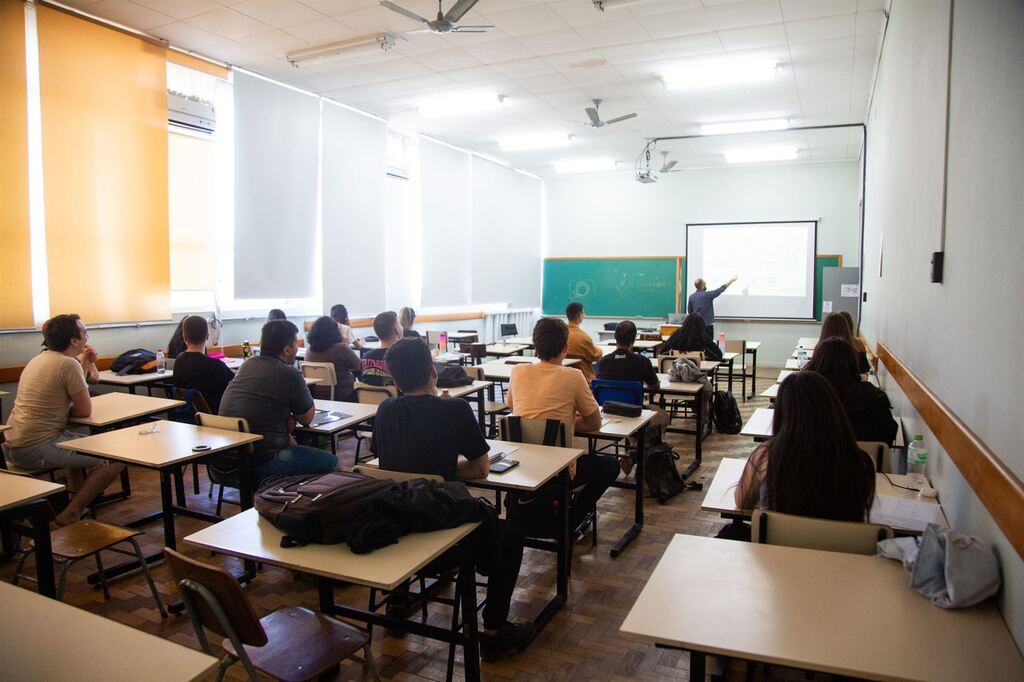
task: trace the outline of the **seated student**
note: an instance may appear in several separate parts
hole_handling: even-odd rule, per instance
[[[602,351],[596,347],[591,336],[580,326],[585,316],[583,305],[577,302],[572,302],[566,306],[566,316],[568,323],[568,344],[567,357],[580,358],[580,363],[576,366],[583,374],[588,384],[593,379],[595,375],[592,363],[604,357]]]
[[[330,310],[330,316],[337,323],[342,339],[342,343],[352,346],[360,350],[364,345],[362,339],[355,337],[352,331],[350,324],[349,315],[346,306],[342,304],[334,304]]]
[[[187,349],[176,357],[172,381],[175,387],[186,389],[196,389],[202,394],[213,414],[218,412],[223,393],[235,375],[222,360],[206,356],[206,345],[209,335],[209,328],[206,319],[197,315],[188,315],[180,323]]]
[[[446,480],[467,480],[487,478],[489,466],[487,454],[489,447],[480,431],[476,418],[467,401],[437,397],[437,374],[429,349],[424,343],[411,338],[397,341],[386,353],[388,368],[403,396],[386,399],[376,412],[371,450],[379,456],[381,469],[411,473],[440,475]],[[523,537],[521,529],[508,521],[500,520],[496,536],[482,528],[469,537],[479,571],[488,576],[486,604],[483,610],[482,659],[491,661],[512,653],[530,641],[534,632],[532,624],[516,624],[508,621],[509,610],[523,555]]]
[[[283,310],[279,309],[271,309],[268,314],[266,322],[275,321],[283,321],[287,320],[287,317]]]
[[[819,340],[819,344],[825,340],[832,337],[839,337],[847,341],[852,347],[856,347],[856,344],[851,327],[845,318],[839,313],[828,313],[823,320]],[[871,370],[871,366],[867,358],[866,351],[862,348],[857,354],[857,365],[859,373],[863,374],[867,373]]]
[[[412,328],[415,323],[416,315],[414,310],[410,307],[402,307],[399,312],[399,322],[403,330],[403,337],[408,337],[419,338],[420,334]]]
[[[681,325],[669,338],[662,347],[663,352],[675,351],[682,352],[703,352],[705,360],[720,361],[723,355],[717,344],[713,341],[708,333],[703,317],[698,313],[690,313],[684,319]]]
[[[374,320],[373,325],[375,333],[380,340],[380,348],[371,350],[363,354],[361,361],[361,380],[365,383],[377,386],[389,386],[394,384],[385,357],[388,349],[401,338],[403,332],[396,313],[392,311],[387,311],[377,315]]]
[[[833,337],[818,343],[811,359],[805,367],[805,371],[817,372],[827,380],[839,397],[858,441],[870,441],[883,442],[891,446],[899,427],[892,415],[890,402],[884,391],[867,381],[862,381],[857,366],[857,356],[852,346],[845,340],[839,337]]]
[[[97,354],[88,343],[88,332],[77,314],[62,314],[50,319],[42,327],[45,349],[29,361],[21,375],[13,409],[10,415],[4,448],[10,461],[18,467],[29,469],[56,467],[68,469],[68,487],[76,489],[68,505],[55,519],[56,524],[62,526],[78,521],[86,507],[119,477],[126,465],[109,463],[105,460],[58,448],[56,444],[86,435],[68,431],[69,417],[87,417],[91,415],[92,405],[86,378],[99,381],[95,363]],[[83,481],[82,469],[89,470]]]
[[[620,381],[638,381],[650,387],[658,387],[660,383],[650,359],[632,350],[637,334],[636,325],[630,321],[624,321],[619,323],[615,330],[616,350],[599,360],[596,364],[597,379]],[[660,430],[662,437],[669,424],[669,417],[666,412],[654,406],[650,406],[657,413],[650,423]],[[631,465],[624,459],[620,463],[627,467]]]
[[[751,454],[735,493],[736,506],[746,509],[757,508],[810,517],[857,522],[864,522],[874,499],[875,477],[873,461],[857,447],[855,437],[838,398],[827,381],[817,373],[803,371],[792,374],[780,384],[773,419],[773,436]]]
[[[355,379],[353,373],[358,373],[361,367],[360,359],[350,347],[342,342],[338,325],[331,317],[323,316],[315,321],[307,335],[308,346],[305,361],[332,363],[335,369],[337,384],[334,391],[334,399],[338,401],[348,401],[351,396]],[[329,388],[316,386],[319,396],[325,398],[329,396]]]
[[[222,397],[219,414],[247,419],[251,432],[262,435],[263,439],[254,443],[254,451],[250,459],[252,479],[255,486],[266,476],[327,473],[335,469],[338,463],[335,455],[315,448],[296,445],[289,433],[290,421],[294,419],[305,426],[311,422],[315,413],[314,401],[302,375],[293,364],[298,349],[297,340],[298,329],[292,322],[279,320],[268,322],[263,326],[260,343],[261,355],[244,362]]]
[[[867,340],[860,332],[856,330],[852,315],[847,311],[843,310],[838,313],[843,316],[852,332],[853,346],[856,353],[863,353],[865,359],[868,360],[868,352],[869,346]],[[874,358],[867,363],[874,366],[877,362],[877,358]]]
[[[175,359],[186,350],[186,345],[183,334],[182,324],[184,319],[176,326],[171,338],[168,343],[166,357],[170,359]]]
[[[533,331],[533,341],[536,355],[541,361],[535,364],[517,364],[511,372],[507,403],[513,415],[534,419],[556,419],[562,421],[566,429],[567,445],[571,445],[574,433],[600,430],[602,413],[583,374],[562,364],[567,352],[568,326],[559,319],[542,318],[536,324]],[[615,457],[585,453],[577,460],[575,470],[570,469],[572,487],[586,486],[576,497],[576,503],[570,511],[573,527],[577,526],[618,476],[619,465]]]

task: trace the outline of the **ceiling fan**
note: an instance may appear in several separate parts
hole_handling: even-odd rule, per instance
[[[660,173],[677,172],[681,171],[682,169],[672,170],[679,163],[675,160],[668,161],[669,151],[660,151],[663,158],[663,162],[661,167],[658,172]]]
[[[494,26],[459,26],[455,25],[479,0],[458,0],[445,14],[442,10],[442,1],[438,0],[438,11],[436,19],[429,20],[389,0],[380,0],[380,5],[424,25],[424,29],[412,32],[427,32],[439,34],[452,33],[483,33]]]
[[[636,117],[638,113],[632,113],[610,119],[606,121],[601,119],[599,115],[599,109],[602,99],[593,99],[593,107],[587,107],[585,110],[589,119],[587,122],[579,122],[584,125],[594,128],[599,128]]]

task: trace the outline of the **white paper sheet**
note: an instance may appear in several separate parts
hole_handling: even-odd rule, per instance
[[[929,523],[937,523],[941,509],[937,503],[887,496],[876,496],[870,514],[870,521],[874,523],[885,524],[897,529],[923,531]]]

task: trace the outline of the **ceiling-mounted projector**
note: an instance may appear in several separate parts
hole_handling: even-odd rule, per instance
[[[647,184],[657,182],[657,176],[648,168],[646,169],[638,170],[636,174],[636,181]]]

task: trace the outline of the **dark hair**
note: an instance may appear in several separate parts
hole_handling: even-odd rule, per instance
[[[819,343],[831,337],[839,337],[844,339],[852,345],[854,344],[851,328],[846,319],[840,313],[836,312],[827,314],[823,321],[819,338]]]
[[[851,383],[860,381],[857,356],[852,345],[842,337],[831,337],[818,343],[809,362],[805,367],[806,371],[816,372],[826,379],[840,397],[843,393],[845,387]]]
[[[209,336],[209,327],[206,319],[198,315],[189,315],[182,319],[180,326],[183,338],[188,344],[198,344],[207,340]]]
[[[616,326],[614,334],[615,340],[617,345],[629,347],[633,345],[637,336],[637,329],[635,324],[630,321],[622,321]]]
[[[875,484],[874,467],[869,457],[858,448],[852,428],[836,393],[822,376],[814,372],[796,372],[785,379],[779,387],[773,420],[773,436],[766,442],[768,461],[765,482],[768,508],[774,511],[818,518],[861,522],[865,519],[873,501]]]
[[[375,334],[382,342],[395,336],[395,331],[398,324],[398,315],[393,311],[387,311],[379,314],[374,318],[373,325]]]
[[[184,317],[176,326],[171,338],[168,343],[167,350],[167,357],[172,358],[176,358],[178,354],[185,352],[186,348],[183,332]]]
[[[853,347],[856,352],[865,352],[865,346],[859,336],[851,314],[847,311],[843,310],[838,312],[847,322],[851,331],[851,338]]]
[[[341,324],[349,325],[349,315],[346,306],[342,304],[334,304],[330,310],[330,317],[338,323]]]
[[[42,331],[44,339],[43,344],[48,350],[63,352],[67,350],[73,340],[81,338],[81,334],[78,325],[81,317],[77,314],[60,314],[46,321],[42,326]]]
[[[287,317],[283,310],[274,308],[270,310],[267,317],[267,322],[274,321],[283,321],[287,320]]]
[[[569,321],[573,321],[577,319],[584,310],[584,308],[582,304],[578,302],[571,302],[566,306],[565,313],[566,316]]]
[[[430,348],[418,338],[407,338],[400,340],[388,349],[385,356],[385,360],[388,370],[399,389],[404,392],[412,391],[424,387],[430,379],[433,364]]]
[[[665,344],[667,350],[687,352],[703,351],[711,340],[703,317],[698,313],[690,313],[684,319],[679,329],[675,330]]]
[[[298,334],[298,329],[294,323],[286,320],[273,320],[264,324],[261,331],[260,356],[276,357],[280,356],[286,348],[294,343]]]
[[[341,333],[335,320],[328,316],[323,316],[316,319],[311,326],[307,334],[307,340],[309,344],[309,348],[315,352],[323,352],[329,349],[333,345],[342,341]]]
[[[536,356],[542,360],[549,360],[558,356],[566,347],[568,339],[568,327],[562,320],[554,318],[541,318],[535,325],[532,335]]]
[[[842,310],[838,312],[847,322],[851,331],[851,334],[856,334],[855,326],[852,315],[846,310]]]
[[[400,309],[399,316],[399,321],[404,330],[411,329],[415,322],[416,315],[415,310],[407,306]]]

